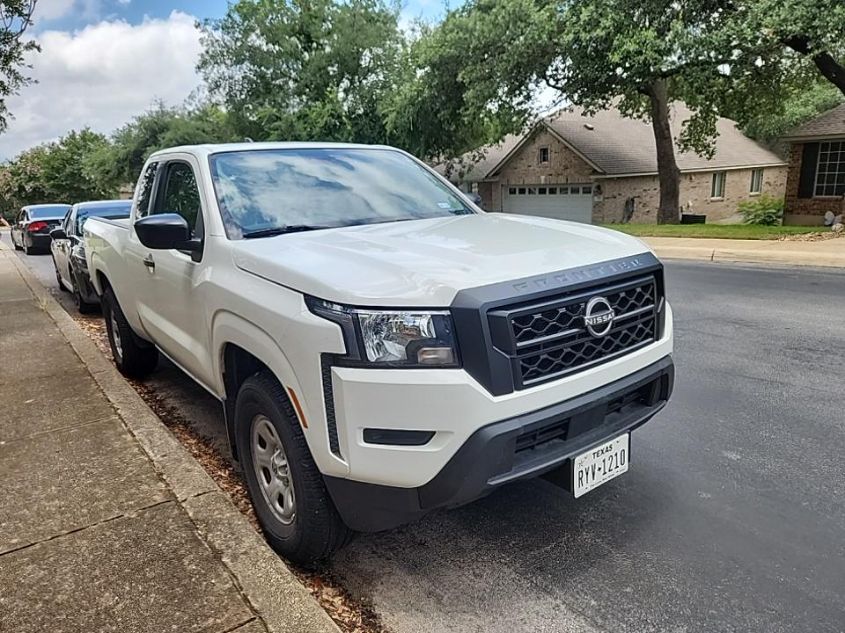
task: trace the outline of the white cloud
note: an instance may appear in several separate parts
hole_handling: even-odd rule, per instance
[[[14,117],[6,133],[0,135],[0,159],[7,159],[35,144],[55,139],[70,130],[88,126],[97,131],[108,133],[147,109],[158,98],[171,105],[179,104],[201,83],[195,68],[201,48],[193,17],[175,10],[167,19],[147,19],[142,24],[131,25],[123,21],[102,21],[75,32],[47,31],[36,36],[43,50],[32,57],[32,75],[39,83],[25,88],[20,96],[8,99],[8,106]]]
[[[36,6],[34,16],[37,23],[43,20],[51,20],[63,17],[69,13],[75,4],[75,0],[39,0]]]

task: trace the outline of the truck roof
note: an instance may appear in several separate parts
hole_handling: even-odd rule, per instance
[[[329,149],[334,148],[357,149],[380,149],[397,150],[393,147],[382,145],[375,145],[344,143],[316,142],[241,142],[237,143],[203,144],[179,146],[160,150],[151,155],[150,158],[175,153],[187,153],[202,157],[217,153],[243,151],[282,150],[287,149]]]

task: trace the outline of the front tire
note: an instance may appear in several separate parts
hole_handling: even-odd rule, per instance
[[[269,371],[263,370],[246,379],[238,392],[235,407],[236,439],[250,496],[260,524],[271,547],[290,561],[308,567],[313,567],[325,561],[338,549],[347,543],[352,533],[339,516],[311,454],[295,413],[283,388]]]
[[[85,301],[74,278],[72,281],[72,292],[78,312],[81,314],[86,315],[94,313],[97,309],[97,305]]]
[[[150,344],[145,345],[139,341],[127,321],[121,309],[111,288],[107,288],[104,294],[102,303],[108,338],[114,361],[118,369],[123,375],[133,378],[143,378],[149,374],[155,369],[158,359],[158,350]]]

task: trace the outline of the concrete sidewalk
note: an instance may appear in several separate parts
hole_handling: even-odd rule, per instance
[[[175,439],[74,322],[18,262],[8,245],[0,243],[0,631],[60,633],[106,631],[159,633],[165,631],[220,633],[303,632],[337,633],[337,627],[196,462]]]
[[[653,248],[659,257],[725,262],[736,262],[803,266],[836,267],[845,268],[845,237],[812,242],[803,241],[751,240],[724,239],[645,237],[644,241]]]

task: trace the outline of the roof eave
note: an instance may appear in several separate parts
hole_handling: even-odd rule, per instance
[[[680,170],[680,174],[697,173],[704,173],[722,171],[734,171],[748,169],[754,169],[776,167],[787,167],[789,163],[781,161],[782,162],[759,163],[731,166],[710,166],[697,168],[685,169]],[[655,176],[659,175],[657,171],[649,171],[647,172],[635,172],[611,173],[596,175],[595,178],[600,179],[605,179],[635,177]]]
[[[845,131],[831,134],[807,135],[784,136],[781,140],[791,143],[802,142],[809,142],[845,139]]]

